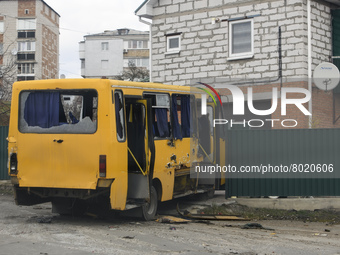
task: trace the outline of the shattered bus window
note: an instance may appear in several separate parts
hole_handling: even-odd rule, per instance
[[[97,126],[97,102],[98,98],[96,90],[69,90],[47,91],[37,90],[35,91],[25,91],[20,94],[19,131],[23,133],[92,133],[96,132]]]

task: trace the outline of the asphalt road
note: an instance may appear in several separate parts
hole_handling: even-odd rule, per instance
[[[311,223],[284,221],[265,221],[257,222],[268,228],[276,230],[250,229],[242,229],[238,227],[248,222],[223,221],[213,222],[209,224],[194,222],[183,224],[169,224],[154,222],[144,222],[135,218],[119,217],[108,219],[101,219],[88,216],[79,217],[61,216],[51,213],[51,204],[46,204],[27,207],[15,205],[11,195],[0,195],[0,255],[7,255],[31,254],[46,255],[74,254],[78,255],[97,254],[189,254],[197,255],[204,254],[340,254],[340,225],[329,226],[324,223]],[[175,214],[175,203],[170,203],[162,206],[161,214]],[[190,205],[190,210],[196,207],[195,203]],[[331,232],[325,232],[326,228]]]

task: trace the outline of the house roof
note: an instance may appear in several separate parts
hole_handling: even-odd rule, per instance
[[[104,32],[95,34],[85,35],[84,38],[88,37],[107,36],[115,36],[119,37],[126,36],[134,36],[139,35],[137,36],[149,35],[149,32],[147,31],[142,31],[126,28],[120,28],[122,29],[110,30],[105,30]]]
[[[158,1],[156,0],[145,0],[135,11],[135,15],[142,17],[151,19],[153,16],[153,5]]]
[[[326,0],[324,1],[329,2],[336,5],[340,6],[340,0]]]
[[[153,16],[152,9],[153,5],[158,1],[156,0],[144,0],[144,1],[135,11],[135,15],[142,17],[143,17],[151,19]],[[340,6],[340,0],[325,0],[323,1],[328,2],[338,6]]]
[[[60,17],[60,15],[48,4],[43,0],[40,0],[47,6]]]
[[[135,11],[136,16],[138,12],[142,7],[143,9],[143,6],[150,0],[145,0]]]

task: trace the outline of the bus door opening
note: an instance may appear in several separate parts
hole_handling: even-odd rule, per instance
[[[135,199],[148,200],[150,196],[150,180],[149,176],[150,172],[150,168],[149,137],[147,115],[147,100],[126,99],[126,114],[127,126],[128,156],[128,199]]]

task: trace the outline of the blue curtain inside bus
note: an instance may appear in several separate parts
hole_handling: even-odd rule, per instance
[[[182,136],[185,137],[190,137],[190,117],[191,119],[190,112],[190,96],[186,95],[182,95],[184,96],[181,96],[181,120]]]
[[[117,93],[115,93],[115,97],[114,99],[115,105],[116,121],[117,133],[120,139],[123,139],[123,128],[120,117],[120,111],[122,107],[123,107],[119,97],[119,94]]]
[[[155,109],[155,110],[157,121],[157,126],[160,138],[161,137],[169,137],[170,135],[170,133],[168,123],[167,109],[165,108],[159,108]]]
[[[59,105],[60,97],[58,92],[34,92],[29,94],[25,104],[24,114],[24,118],[29,126],[38,126],[42,128],[49,128],[53,126],[59,126]]]
[[[175,139],[182,139],[183,137],[182,138],[181,128],[178,120],[177,105],[177,97],[178,96],[174,95],[172,97],[172,125],[173,135]]]

